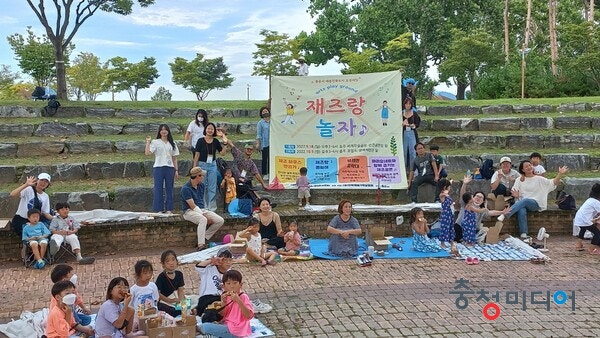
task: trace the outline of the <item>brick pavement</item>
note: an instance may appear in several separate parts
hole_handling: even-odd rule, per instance
[[[245,278],[245,288],[249,294],[273,305],[274,311],[256,316],[281,337],[430,337],[595,337],[600,336],[600,323],[596,316],[600,311],[600,284],[599,257],[572,250],[574,238],[551,236],[549,242],[551,262],[544,265],[534,265],[528,262],[483,262],[477,266],[470,266],[461,261],[449,259],[380,260],[370,267],[361,268],[350,261],[330,261],[286,262],[273,267],[262,268],[256,265],[240,264],[233,266],[241,271]],[[5,282],[0,295],[5,301],[0,310],[0,317],[4,323],[10,318],[17,318],[23,309],[37,310],[47,305],[50,287],[48,267],[42,271],[24,268],[17,262],[2,262],[0,269]],[[115,276],[123,276],[132,281],[134,261],[142,258],[149,259],[158,271],[160,249],[149,250],[98,257],[95,265],[75,266],[81,293],[95,312],[104,298],[108,281]],[[469,306],[460,311],[455,304],[456,296],[448,294],[460,278],[468,279],[473,290],[487,290],[492,295],[499,290],[501,296],[499,317],[494,322],[483,318],[482,309],[486,302],[475,301],[476,295],[469,298]],[[571,312],[570,301],[563,305],[550,304],[550,311],[543,305],[531,305],[528,300],[525,312],[520,304],[505,304],[505,293],[513,291],[548,291],[552,293],[557,290],[576,291],[575,311]],[[182,265],[188,293],[196,293],[198,289],[198,277],[192,265]],[[190,248],[174,248],[184,254]]]

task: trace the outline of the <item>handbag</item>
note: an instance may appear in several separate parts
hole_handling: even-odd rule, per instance
[[[576,202],[573,196],[563,191],[560,191],[555,202],[560,210],[576,210]]]

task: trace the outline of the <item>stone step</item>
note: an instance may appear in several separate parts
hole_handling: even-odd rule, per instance
[[[538,129],[542,130],[549,129],[569,130],[576,129],[591,129],[596,130],[600,128],[600,117],[583,116],[523,117],[514,116],[504,117],[478,118],[472,117],[467,118],[427,119],[427,116],[423,116],[420,130],[426,130],[446,132],[457,131],[481,131],[485,132],[510,131],[525,131]],[[146,122],[142,120],[131,122],[115,123],[96,121],[88,121],[94,118],[86,118],[87,121],[62,123],[58,120],[52,122],[32,123],[8,123],[0,125],[0,133],[6,137],[28,137],[35,136],[44,137],[53,136],[58,137],[94,135],[133,135],[155,133],[161,122]],[[217,121],[216,124],[232,134],[256,135],[256,121],[252,121],[240,123],[233,123],[225,121]],[[184,134],[188,124],[179,124],[171,122],[167,122],[173,134]]]
[[[152,207],[152,187],[118,187],[114,191],[66,192],[54,192],[49,189],[50,200],[52,205],[58,202],[68,202],[72,210],[80,210],[107,209],[133,211],[150,211]],[[334,190],[330,189],[311,189],[311,203],[317,205],[337,205],[341,199],[349,199],[355,204],[377,205],[378,192],[375,188],[370,190],[360,189],[355,190],[347,189]],[[579,207],[588,197],[593,184],[600,183],[600,178],[591,179],[587,178],[564,178],[564,191],[574,196]],[[297,191],[294,189],[284,190],[257,191],[261,197],[266,197],[284,207],[293,207],[297,205]],[[380,190],[379,195],[380,204],[385,205],[406,204],[410,202],[405,190]],[[17,208],[19,200],[15,198],[10,198],[8,192],[0,192],[0,218],[12,218]],[[487,195],[490,191],[490,185],[489,180],[474,180],[470,185],[469,189],[471,192],[482,191]],[[433,190],[422,189],[419,198],[419,202],[433,202]],[[461,182],[455,181],[452,186],[451,195],[454,200],[458,201]],[[181,207],[179,195],[181,186],[176,186],[174,192],[175,209],[179,211]],[[556,192],[551,192],[548,196],[548,207],[557,208],[553,203],[556,198]],[[223,201],[218,198],[220,214],[223,209]]]
[[[32,165],[22,166],[0,165],[0,184],[9,183],[24,182],[28,176],[35,176],[43,172],[49,173],[55,181],[97,180],[126,178],[147,177],[152,177],[153,159],[144,161],[102,162],[70,163],[65,163],[54,165]],[[522,159],[528,159],[530,153],[519,153],[491,154],[482,153],[481,155],[446,155],[447,171],[452,179],[461,179],[469,169],[473,173],[481,164],[481,159],[492,159],[496,167],[499,167],[499,161],[502,156],[509,156],[516,167]],[[600,168],[600,157],[594,157],[587,154],[574,154],[544,154],[542,164],[548,171],[557,172],[558,167],[565,165],[569,167],[571,173],[577,173],[593,171],[597,172]],[[180,174],[187,173],[191,167],[191,157],[185,152],[178,161]],[[260,160],[255,159],[256,166],[260,168]],[[228,161],[229,165],[233,166],[232,161]]]

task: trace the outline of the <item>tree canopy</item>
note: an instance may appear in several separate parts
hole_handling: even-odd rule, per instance
[[[100,9],[101,11],[110,12],[122,15],[127,15],[131,14],[134,0],[62,0],[64,1],[52,0],[54,10],[48,11],[45,5],[45,0],[38,0],[36,5],[34,0],[26,0],[29,6],[45,29],[47,36],[54,48],[54,53],[56,68],[57,94],[59,99],[67,99],[67,89],[65,60],[65,53],[72,40],[81,26]],[[137,0],[140,6],[145,7],[154,4],[155,0]]]
[[[199,101],[204,100],[213,89],[219,89],[228,88],[233,83],[234,79],[228,71],[228,67],[224,63],[222,57],[211,59],[205,59],[203,54],[197,53],[195,58],[189,62],[185,59],[180,57],[175,58],[174,62],[169,64],[173,76],[172,79],[173,83],[180,85],[195,94]]]
[[[103,86],[106,75],[106,69],[102,65],[98,57],[91,53],[82,52],[73,60],[73,64],[67,69],[67,75],[69,86],[70,84],[69,91],[79,101],[84,95],[87,101],[94,101],[100,93],[107,91]]]
[[[154,57],[146,57],[141,61],[137,63],[129,63],[126,58],[122,57],[113,57],[106,64],[106,79],[104,83],[104,87],[111,88],[111,92],[127,91],[132,101],[138,101],[138,90],[150,87],[159,76],[157,68],[155,67],[156,61]]]

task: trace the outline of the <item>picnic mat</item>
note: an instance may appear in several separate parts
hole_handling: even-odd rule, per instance
[[[533,257],[549,259],[548,257],[538,250],[533,248],[521,240],[511,237],[494,244],[477,244],[471,248],[458,243],[457,247],[461,256],[457,259],[465,259],[468,257],[476,257],[480,260],[485,261],[528,261]],[[383,256],[374,255],[374,259],[400,259],[423,258],[437,258],[450,257],[449,248],[436,253],[426,253],[414,251],[412,247],[413,241],[412,237],[405,238],[391,238],[390,243],[395,243],[402,247],[402,251],[397,250],[390,245]],[[309,244],[311,252],[315,257],[320,258],[333,260],[346,259],[328,254],[328,239],[310,239]],[[359,238],[358,241],[360,254],[367,250],[367,246],[365,240]]]
[[[448,257],[450,256],[449,252],[443,250],[436,253],[427,253],[414,251],[412,247],[413,245],[413,240],[411,236],[406,238],[393,238],[389,241],[393,244],[397,244],[402,247],[402,251],[391,247],[390,245],[383,256],[374,255],[374,259],[400,259],[423,258],[428,258],[433,257],[437,258]],[[328,253],[328,249],[329,239],[309,239],[309,245],[312,255],[318,258],[333,260],[348,259],[341,257],[335,256]],[[358,240],[359,250],[359,254],[362,254],[368,247],[364,239],[360,238]]]
[[[224,244],[220,245],[217,245],[198,252],[194,252],[184,255],[178,256],[178,264],[186,264],[204,260],[209,259],[213,256],[216,256],[219,250],[224,247],[228,247],[228,244]],[[283,260],[290,261],[301,261],[310,260],[314,258],[314,257],[308,248],[305,249],[303,244],[300,251],[300,254],[296,256],[288,256]],[[241,263],[245,262],[245,255],[234,255],[236,259],[235,263]]]

